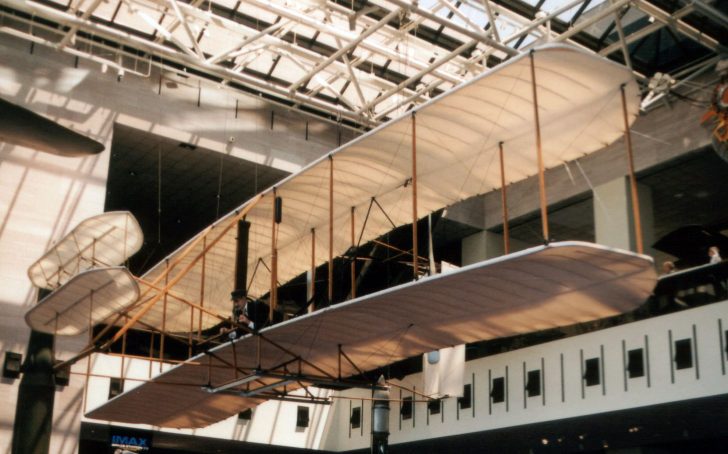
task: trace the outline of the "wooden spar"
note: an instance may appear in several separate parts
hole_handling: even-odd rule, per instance
[[[328,278],[328,304],[333,304],[333,216],[334,207],[333,206],[334,200],[333,193],[334,189],[333,187],[334,181],[333,177],[334,173],[334,167],[333,156],[329,154],[329,160],[330,164],[329,171],[329,242],[329,248],[328,255],[329,253]]]
[[[277,250],[276,219],[276,206],[277,190],[274,186],[273,190],[272,205],[271,232],[271,280],[269,308],[269,320],[273,322],[273,316],[277,302]]]
[[[161,333],[160,346],[160,372],[162,371],[162,367],[161,362],[163,358],[164,352],[164,347],[166,327],[166,318],[168,298],[168,293],[165,293],[163,299],[163,308]],[[165,287],[168,282],[168,278],[169,260],[165,258]],[[140,281],[142,279],[137,279]]]
[[[417,173],[416,150],[416,113],[413,111],[411,116],[412,120],[412,203],[413,209],[412,213],[413,217],[412,234],[413,240],[413,250],[412,254],[413,260],[413,275],[416,280],[418,276],[418,247],[417,224],[418,219],[417,206]]]
[[[149,362],[148,373],[148,378],[151,379],[152,375],[152,371],[154,356],[153,352],[154,342],[154,332],[150,332],[150,342],[149,357],[147,358]],[[190,350],[191,348],[191,342],[190,344]],[[191,356],[191,352],[190,354],[187,356]]]
[[[508,217],[507,194],[504,163],[503,142],[499,142],[500,175],[501,177],[501,193],[503,217],[504,254],[509,254],[510,245]]]
[[[90,368],[91,364],[91,359],[90,354],[87,359],[86,375],[85,382],[85,391],[83,398],[83,413],[86,413],[88,397]],[[89,345],[92,345],[93,331],[93,319],[92,315],[93,307],[93,290],[90,297],[89,321]],[[71,368],[69,365],[69,372]]]
[[[538,104],[536,78],[534,58],[534,52],[532,49],[529,54],[530,58],[531,78],[536,135],[537,157],[538,164],[539,186],[540,205],[541,209],[542,227],[543,238],[545,242],[549,242],[549,233],[547,209],[547,202],[545,186],[544,171],[542,152],[540,124],[538,108]]]
[[[123,249],[122,254],[123,252],[123,257],[127,257],[126,261],[128,262],[127,249],[128,231],[129,216],[126,216],[124,222]]]
[[[96,266],[95,252],[95,248],[97,239],[95,237],[92,241],[92,245],[91,262],[92,266]]]
[[[311,228],[312,253],[311,256],[311,287],[310,291],[309,300],[312,301],[315,296],[316,274],[316,264],[315,257],[316,245],[315,228]],[[311,303],[308,308],[309,313],[314,312],[313,303]]]
[[[355,240],[355,207],[351,206],[351,240],[352,252],[353,256],[351,259],[350,269],[351,279],[351,299],[356,298],[356,263]]]
[[[199,311],[212,316],[222,321],[228,321],[228,318],[225,317],[209,309],[208,309],[187,300],[181,297],[170,290],[169,289],[166,293],[171,297],[178,301],[191,307]],[[151,286],[151,283],[149,283],[140,278],[134,278],[139,282],[143,283],[145,285]],[[153,288],[159,291],[164,291],[164,288],[156,286],[153,286]]]
[[[122,343],[121,362],[121,366],[120,377],[122,381],[122,389],[125,378],[124,360],[126,355],[126,346],[127,336],[125,332],[122,338]]]
[[[634,168],[631,134],[629,125],[626,101],[625,86],[623,83],[620,87],[621,93],[622,108],[625,130],[625,136],[627,148],[628,165],[631,191],[632,208],[634,221],[635,237],[635,241],[637,252],[643,254],[643,243],[639,201],[637,189],[637,183]]]
[[[146,314],[161,297],[190,271],[196,264],[198,260],[210,250],[233,226],[237,225],[237,221],[247,214],[257,203],[263,196],[262,194],[252,199],[240,212],[231,219],[231,221],[216,238],[205,247],[202,252],[170,281],[167,284],[163,290],[152,298],[129,320],[125,324],[115,335],[111,340],[110,344],[116,341],[142,317]],[[154,280],[152,284],[156,285],[162,276]],[[208,230],[205,234],[210,233]]]
[[[163,272],[153,280],[152,283],[154,285],[158,284],[162,279],[167,279],[167,274],[171,272],[188,254],[192,252],[197,245],[209,234],[213,226],[209,226],[191,243],[188,246],[175,260],[171,265],[166,266],[164,274]],[[144,298],[151,289],[149,289],[140,294],[140,300]]]
[[[235,346],[235,342],[231,343],[232,350],[233,356],[232,354],[233,363],[233,367],[234,375],[233,379],[238,379],[239,377],[239,372],[237,360],[237,354]]]
[[[192,357],[192,336],[194,324],[194,308],[190,306],[190,325],[188,331],[188,357]],[[203,239],[203,250],[205,242]]]
[[[202,266],[201,273],[200,296],[200,307],[204,307],[205,288],[205,284],[206,260],[206,254],[202,259],[201,268]],[[199,310],[198,318],[197,339],[198,343],[201,339],[202,323],[202,318],[203,314],[202,310]],[[203,243],[203,248],[205,247],[206,239]]]
[[[78,253],[71,258],[64,262],[61,262],[60,254],[58,256],[58,249],[55,250],[58,258],[58,266],[55,271],[48,276],[45,272],[45,269],[41,269],[43,276],[48,282],[57,276],[61,279],[61,273],[68,264],[75,260],[76,262],[76,274],[80,268],[81,255],[90,248],[95,246],[96,241],[102,239],[115,230],[115,228],[111,227],[93,239],[92,243],[87,245],[83,248],[81,248],[75,235],[76,232],[72,233],[75,246]],[[95,248],[92,252],[92,262],[95,262]]]

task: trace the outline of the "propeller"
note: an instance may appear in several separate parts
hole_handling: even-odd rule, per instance
[[[104,145],[27,109],[0,98],[0,141],[31,148],[65,157],[79,157],[101,153],[105,149]]]

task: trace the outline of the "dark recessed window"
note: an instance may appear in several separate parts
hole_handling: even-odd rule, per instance
[[[110,385],[109,389],[108,398],[110,399],[117,396],[123,392],[123,380],[120,378],[110,378]]]
[[[472,392],[471,389],[472,389],[470,384],[465,384],[463,390],[463,396],[458,398],[458,404],[460,409],[465,409],[470,408],[472,404],[472,400],[471,396]]]
[[[401,404],[401,408],[400,412],[403,420],[407,420],[412,418],[413,408],[413,401],[412,397],[404,397]]]
[[[248,409],[244,410],[238,414],[238,419],[244,421],[250,421],[252,418],[252,409]]]
[[[599,358],[590,358],[585,361],[585,368],[584,379],[586,383],[586,386],[594,386],[600,384],[600,365]]]
[[[360,428],[361,426],[361,407],[355,407],[352,409],[352,413],[350,418],[350,422],[351,426],[353,429]]]
[[[641,377],[645,375],[644,370],[644,360],[643,349],[638,349],[628,350],[628,374],[629,378]]]
[[[692,342],[689,338],[675,341],[675,357],[676,369],[684,369],[693,367],[692,352]]]
[[[527,377],[527,383],[526,388],[528,397],[538,396],[541,395],[541,370],[533,370],[528,372]]]
[[[492,380],[492,387],[490,395],[493,403],[500,403],[505,401],[505,381],[503,377],[499,377]]]
[[[68,386],[70,379],[70,369],[71,367],[69,363],[63,367],[59,369],[54,370],[55,385],[59,386]],[[62,361],[57,360],[53,363],[58,364]]]
[[[309,423],[309,407],[305,406],[297,406],[297,415],[296,428],[304,428],[308,427]]]
[[[21,373],[22,369],[22,354],[14,352],[6,351],[3,366],[3,371],[2,376],[5,378],[15,379],[19,377]]]
[[[439,399],[433,399],[435,400],[430,400],[428,403],[428,410],[430,414],[439,414],[441,411],[441,407],[442,401]]]

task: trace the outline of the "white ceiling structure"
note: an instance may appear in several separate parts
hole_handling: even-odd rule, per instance
[[[0,0],[0,31],[95,61],[124,75],[130,73],[148,77],[153,66],[212,80],[230,88],[263,95],[275,102],[360,129],[373,127],[424,102],[543,42],[568,42],[632,66],[639,79],[650,78],[664,60],[667,39],[659,40],[660,32],[668,33],[686,56],[670,67],[680,68],[679,77],[686,77],[716,62],[725,30],[725,15],[709,1],[646,0],[376,0],[370,1],[278,0]],[[645,49],[660,57],[658,62],[639,57]]]

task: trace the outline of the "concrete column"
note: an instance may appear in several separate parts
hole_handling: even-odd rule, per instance
[[[621,177],[607,183],[594,187],[594,213],[595,239],[596,243],[627,250],[636,251],[636,243],[629,180],[625,177]],[[644,254],[652,254],[651,245],[654,241],[654,220],[651,189],[647,186],[638,183],[638,191],[644,250]]]
[[[462,266],[485,260],[500,256],[504,254],[504,246],[503,235],[501,234],[484,230],[463,239],[461,244]],[[526,249],[529,245],[512,237],[510,239],[510,252]]]

